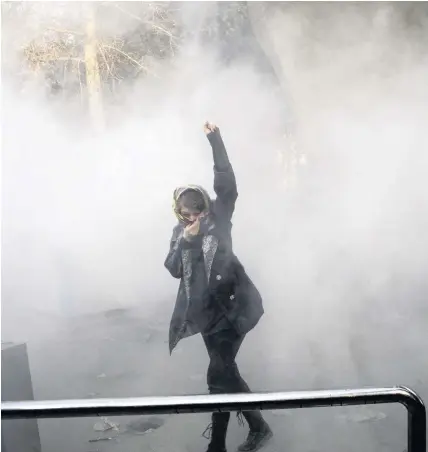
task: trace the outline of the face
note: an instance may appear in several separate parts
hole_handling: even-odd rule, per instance
[[[199,211],[186,208],[187,207],[182,207],[180,212],[181,214],[185,219],[187,221],[190,223],[192,223],[199,218],[201,218],[203,217],[203,213]]]

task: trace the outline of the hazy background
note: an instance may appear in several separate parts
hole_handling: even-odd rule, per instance
[[[206,353],[199,337],[184,340],[169,358],[166,333],[178,286],[163,267],[174,220],[170,201],[173,188],[184,183],[202,184],[212,192],[212,155],[201,126],[207,118],[220,126],[237,177],[239,196],[234,222],[235,250],[264,295],[266,316],[245,341],[238,364],[253,390],[311,389],[405,384],[428,397],[427,322],[428,204],[426,117],[428,104],[426,4],[352,3],[249,4],[249,16],[255,33],[272,60],[268,65],[252,34],[225,47],[220,40],[203,41],[200,37],[204,24],[218,14],[220,5],[197,3],[177,3],[183,27],[189,30],[174,57],[154,62],[155,74],[122,86],[120,103],[105,102],[107,129],[103,136],[92,136],[88,117],[82,114],[75,97],[66,102],[47,96],[39,79],[17,84],[16,75],[20,67],[19,44],[37,33],[35,17],[57,15],[61,4],[47,3],[28,21],[2,23],[2,340],[28,342],[36,398],[151,395],[205,392]],[[367,412],[356,408],[292,412],[281,418],[268,414],[279,435],[271,450],[282,444],[299,451],[348,450],[403,450],[405,442],[404,410],[391,408]],[[176,416],[151,436],[138,437],[134,447],[169,451],[174,437],[179,451],[204,447],[198,435],[208,416]],[[85,451],[92,428],[91,420],[40,421],[44,450]],[[278,160],[291,115],[298,144],[308,163],[299,167],[294,190],[283,190],[284,174]],[[107,8],[97,17],[102,33],[121,33],[133,24]],[[62,18],[64,28],[76,26],[81,18],[77,11]],[[98,450],[119,450],[120,446],[113,441],[97,444]],[[238,442],[243,434],[233,423],[231,441]]]

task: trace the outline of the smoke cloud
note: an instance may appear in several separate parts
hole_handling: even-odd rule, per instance
[[[121,308],[136,309],[147,320],[168,324],[178,286],[163,267],[175,218],[172,212],[172,190],[185,183],[201,184],[212,191],[212,155],[201,126],[207,118],[220,126],[237,177],[239,196],[234,222],[235,251],[264,296],[266,315],[245,341],[238,361],[254,390],[280,390],[406,384],[428,397],[425,381],[428,375],[425,351],[428,335],[425,328],[428,256],[428,201],[426,124],[428,99],[426,40],[428,16],[411,4],[252,3],[248,6],[254,31],[271,59],[276,78],[260,70],[251,54],[240,55],[226,65],[216,44],[203,45],[197,34],[216,13],[215,3],[180,4],[184,26],[194,31],[173,59],[155,62],[156,76],[149,75],[121,88],[120,104],[104,102],[107,130],[101,136],[92,134],[89,119],[81,113],[78,99],[45,98],[40,82],[28,82],[18,88],[13,76],[18,60],[10,50],[3,55],[2,326],[5,340],[38,340],[54,336],[60,318],[68,318]],[[184,362],[203,373],[207,358],[194,337],[183,342],[177,355],[153,368],[145,383],[157,394],[164,390],[152,382],[167,370],[174,392],[193,392],[177,366]],[[299,151],[305,154],[306,164],[298,165],[296,187],[284,190],[284,172],[278,161],[278,152],[284,148],[285,123],[289,120],[283,110],[293,112]],[[106,8],[99,18],[102,33],[122,32],[134,25],[131,19],[122,21]],[[167,360],[166,333],[153,348]],[[380,439],[367,432],[374,450],[381,450]],[[13,41],[14,25],[2,34]],[[288,98],[278,89],[286,86]]]

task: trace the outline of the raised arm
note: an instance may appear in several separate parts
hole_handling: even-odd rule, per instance
[[[231,218],[235,207],[235,203],[238,196],[237,186],[234,172],[230,162],[228,156],[220,131],[217,126],[207,123],[206,122],[204,129],[212,148],[214,164],[214,190],[217,195],[216,204],[217,209],[215,210],[221,209],[225,214]]]

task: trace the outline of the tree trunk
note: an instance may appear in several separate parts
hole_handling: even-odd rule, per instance
[[[87,8],[86,38],[85,51],[86,80],[88,99],[88,103],[91,120],[95,131],[101,133],[104,129],[104,116],[102,98],[101,81],[99,67],[97,57],[97,49],[98,45],[96,35],[96,22],[94,6],[92,2],[89,2],[85,5]]]
[[[293,124],[287,128],[286,145],[279,155],[280,165],[282,166],[284,174],[284,184],[286,188],[290,188],[294,187],[297,181],[297,171],[299,164],[304,163],[305,159],[297,142],[296,118],[298,117],[298,107],[295,103],[291,82],[286,75],[291,72],[289,66],[292,62],[290,55],[286,52],[282,52],[282,42],[284,35],[272,26],[271,28],[271,19],[272,15],[283,14],[281,10],[281,2],[247,2],[248,17],[254,34],[271,65],[279,81],[282,92],[284,97],[284,101],[287,105],[288,109],[292,111],[294,117]]]

